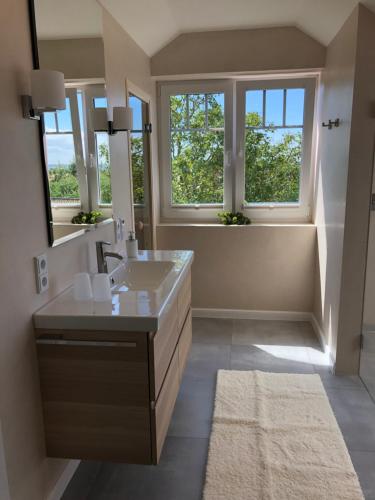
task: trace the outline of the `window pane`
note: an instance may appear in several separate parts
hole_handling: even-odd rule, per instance
[[[208,127],[215,128],[224,128],[224,93],[219,93],[217,94],[207,94],[207,112],[208,116],[207,117]]]
[[[299,201],[299,193],[303,128],[282,129],[247,129],[245,137],[245,202],[250,203],[282,203]]]
[[[59,132],[72,132],[72,123],[71,116],[70,103],[70,99],[66,97],[66,109],[57,111],[57,119]]]
[[[203,94],[192,94],[187,96],[188,101],[189,121],[189,128],[206,128],[205,95]]]
[[[266,126],[283,126],[283,109],[284,93],[283,89],[273,89],[271,90],[266,90],[266,118],[265,122]]]
[[[223,203],[224,139],[224,131],[208,131],[171,132],[171,158],[172,180],[172,203],[181,205],[188,204]]]
[[[111,183],[111,173],[109,151],[109,143],[108,134],[104,132],[95,132],[96,142],[97,166],[98,178],[99,200],[99,204],[101,205],[112,204]]]
[[[53,135],[46,134],[46,151],[48,170],[49,183],[52,206],[61,205],[79,205],[80,201],[79,188],[73,138],[73,134]]]
[[[187,123],[187,100],[186,95],[177,95],[175,96],[170,96],[170,121],[172,129],[177,129],[186,127]]]
[[[133,110],[133,130],[143,131],[143,126],[142,124],[143,122],[142,115],[142,100],[135,96],[130,96],[129,99],[129,105]]]
[[[143,133],[139,132],[135,133],[133,132],[131,135],[131,153],[132,169],[133,191],[133,204],[144,204],[144,193],[145,171],[144,145],[143,138]]]
[[[261,126],[263,123],[263,90],[253,90],[246,92],[246,115],[245,122],[246,126]]]
[[[45,130],[47,133],[50,132],[56,132],[56,120],[55,118],[56,116],[54,112],[47,112],[43,114],[43,115]]]
[[[304,107],[305,89],[287,89],[286,104],[286,125],[292,126],[293,125],[303,125]]]
[[[107,108],[107,98],[105,97],[94,97],[93,101],[94,107],[95,109],[102,108]]]

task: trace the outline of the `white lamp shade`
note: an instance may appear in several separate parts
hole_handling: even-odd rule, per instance
[[[108,122],[107,109],[103,108],[97,108],[92,110],[92,126],[93,130],[98,132],[102,131],[104,132],[108,132]]]
[[[66,99],[63,73],[57,71],[47,70],[33,70],[31,73],[31,93],[33,109],[40,111],[49,111],[62,110],[66,108]]]
[[[130,107],[113,107],[113,126],[114,130],[122,131],[127,130],[131,130],[133,126],[133,109]]]

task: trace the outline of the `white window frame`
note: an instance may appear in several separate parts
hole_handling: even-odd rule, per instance
[[[94,101],[95,98],[107,98],[104,82],[103,84],[92,84],[81,87],[84,97],[84,108],[86,127],[85,142],[88,185],[91,208],[93,210],[98,210],[102,212],[104,216],[110,217],[112,213],[112,207],[113,201],[109,204],[100,203],[100,196],[99,173],[98,163],[99,159],[97,154],[96,143],[96,133],[93,127],[93,123]]]
[[[237,82],[236,87],[236,183],[235,206],[254,221],[271,222],[280,221],[307,222],[311,221],[312,175],[313,155],[315,94],[317,82],[316,76],[301,78],[291,78],[243,81]],[[245,131],[245,101],[246,91],[251,90],[286,89],[291,88],[304,88],[305,92],[301,172],[300,179],[300,198],[298,203],[245,203],[245,157],[244,153]]]
[[[219,222],[217,215],[220,210],[241,211],[255,222],[273,222],[306,223],[311,222],[311,206],[313,183],[313,172],[315,144],[314,120],[317,78],[317,73],[301,77],[293,75],[282,77],[255,77],[251,79],[212,80],[208,81],[160,82],[159,87],[160,192],[161,218],[162,222],[183,221]],[[278,203],[244,204],[245,182],[245,164],[244,149],[245,127],[245,96],[247,90],[287,89],[290,88],[305,88],[303,132],[303,144],[300,183],[300,200],[296,203]],[[172,194],[172,186],[170,156],[170,126],[169,97],[175,95],[197,93],[215,93],[224,91],[225,99],[224,179],[224,203],[215,205],[173,205],[171,200]]]
[[[51,113],[54,115],[56,127],[56,132],[51,132],[45,131],[45,136],[72,135],[74,148],[74,152],[77,171],[77,180],[79,187],[80,201],[76,203],[65,203],[53,204],[51,201],[51,207],[54,211],[57,218],[61,219],[77,212],[77,209],[87,210],[89,205],[87,186],[86,173],[81,136],[81,130],[79,117],[77,92],[78,88],[66,88],[66,98],[69,99],[70,115],[72,126],[72,131],[60,131],[58,128],[58,123],[57,112]],[[46,143],[45,147],[47,158],[48,156],[48,148]]]
[[[212,221],[217,220],[217,213],[222,210],[231,210],[232,202],[232,156],[233,133],[232,128],[233,102],[233,83],[229,80],[193,81],[175,83],[167,82],[160,85],[160,105],[159,134],[161,147],[160,152],[161,166],[160,171],[161,203],[161,216],[163,220],[193,220]],[[170,123],[169,100],[170,96],[182,94],[192,94],[195,93],[224,93],[224,114],[225,120],[224,131],[224,200],[223,204],[200,204],[180,205],[172,204],[172,185],[170,155]]]

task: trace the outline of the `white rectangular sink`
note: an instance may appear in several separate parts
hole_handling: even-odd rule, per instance
[[[125,264],[121,265],[110,274],[112,284],[116,290],[124,286],[129,290],[135,291],[146,290],[154,290],[158,289],[167,277],[174,267],[174,262],[170,261],[127,261]]]

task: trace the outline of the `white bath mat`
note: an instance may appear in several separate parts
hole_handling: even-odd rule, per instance
[[[327,397],[319,375],[305,375],[266,373],[258,371],[229,371],[219,370],[218,375],[214,416],[211,436],[203,500],[363,500],[363,495],[346,446]]]

